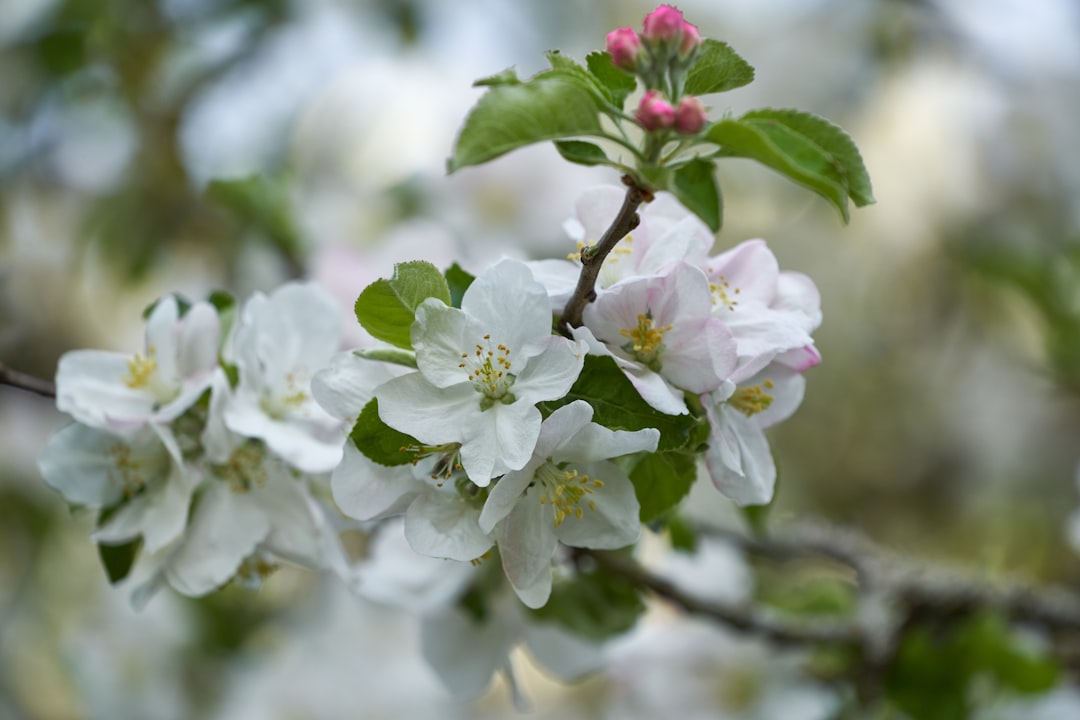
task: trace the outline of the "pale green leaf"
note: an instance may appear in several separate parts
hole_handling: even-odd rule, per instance
[[[381,279],[366,287],[356,301],[355,310],[358,321],[373,337],[401,348],[411,349],[410,328],[414,320],[416,307],[429,297],[434,297],[449,305],[451,298],[446,278],[431,264],[422,260],[396,264],[391,280]]]

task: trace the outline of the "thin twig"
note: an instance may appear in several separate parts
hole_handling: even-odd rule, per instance
[[[49,398],[56,398],[56,388],[52,382],[13,370],[4,364],[0,362],[0,385],[6,385]]]
[[[581,252],[582,267],[574,293],[568,301],[559,319],[559,330],[564,334],[569,334],[569,328],[582,325],[582,314],[586,305],[596,298],[595,284],[603,262],[619,241],[635,228],[640,220],[636,212],[640,205],[651,201],[653,197],[652,191],[638,186],[630,176],[626,175],[622,179],[627,188],[622,207],[608,229],[594,246],[583,248]]]

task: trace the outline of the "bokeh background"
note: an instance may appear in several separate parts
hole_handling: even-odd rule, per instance
[[[678,5],[705,35],[728,41],[758,70],[755,84],[708,99],[714,117],[764,106],[795,107],[824,115],[847,129],[862,150],[879,200],[844,225],[826,202],[748,162],[732,159],[720,171],[726,211],[718,249],[750,237],[765,237],[785,268],[808,273],[821,289],[825,323],[816,336],[825,362],[809,374],[805,406],[771,434],[782,476],[774,521],[814,516],[859,529],[893,550],[985,574],[1080,586],[1080,563],[1066,541],[1069,516],[1080,503],[1075,479],[1080,453],[1080,21],[1080,4],[1064,0],[685,0]],[[319,279],[349,308],[362,287],[401,260],[419,258],[477,268],[498,257],[562,257],[569,246],[561,226],[583,188],[619,181],[612,171],[567,165],[550,146],[530,148],[447,178],[443,167],[457,129],[480,92],[471,81],[514,65],[524,77],[542,68],[548,48],[582,59],[616,26],[638,26],[651,4],[635,0],[0,0],[0,363],[49,378],[61,353],[76,348],[140,349],[142,308],[167,291],[197,297],[219,287],[243,296],[298,276]],[[0,718],[235,718],[502,717],[512,707],[504,684],[473,705],[451,701],[419,657],[414,619],[345,595],[331,581],[298,571],[279,573],[258,593],[232,587],[198,602],[163,593],[141,614],[129,609],[125,590],[109,587],[88,537],[93,519],[70,511],[36,473],[35,454],[63,419],[43,398],[0,386]],[[610,677],[567,689],[528,670],[522,679],[539,717],[612,717]]]

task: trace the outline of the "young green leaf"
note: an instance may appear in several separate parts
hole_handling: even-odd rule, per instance
[[[699,50],[697,58],[688,73],[684,89],[688,95],[701,95],[722,92],[745,86],[754,80],[754,68],[728,45],[723,42],[711,39],[706,39]]]
[[[684,206],[698,216],[713,232],[717,232],[722,224],[722,197],[714,176],[714,161],[701,158],[697,158],[678,168],[670,178],[669,189]]]
[[[596,99],[590,91],[577,82],[559,76],[534,79],[524,83],[493,86],[481,97],[468,116],[455,144],[453,154],[448,161],[448,171],[452,173],[462,168],[484,163],[518,148],[542,141],[598,134],[601,130]]]
[[[782,124],[812,141],[832,157],[844,178],[851,199],[858,208],[875,202],[870,179],[859,150],[849,135],[842,129],[822,117],[801,111],[789,109],[757,109],[744,114],[740,119],[753,121],[772,120]]]
[[[693,455],[679,451],[653,453],[647,455],[638,463],[630,474],[640,506],[640,520],[644,523],[651,522],[672,508],[688,493],[696,478],[696,463]]]
[[[616,67],[608,53],[603,51],[596,51],[586,56],[586,64],[589,72],[610,91],[613,104],[622,109],[627,97],[636,89],[637,81],[632,75]]]
[[[557,150],[562,157],[570,162],[587,166],[608,165],[611,161],[600,147],[592,143],[573,140],[562,140],[554,143]]]
[[[460,308],[463,296],[465,292],[475,279],[474,276],[463,269],[455,262],[451,267],[446,270],[444,274],[450,291],[451,301],[451,307]]]
[[[840,212],[844,223],[849,222],[848,187],[832,156],[805,136],[774,120],[773,119],[727,119],[714,123],[706,133],[706,139],[720,146],[722,155],[753,159],[818,193],[830,201]]]
[[[415,310],[427,297],[434,297],[449,305],[451,298],[446,278],[431,264],[423,260],[396,264],[391,280],[381,279],[368,286],[360,295],[355,304],[355,311],[358,321],[372,336],[401,348],[411,349],[410,328],[414,320]]]
[[[496,74],[476,80],[473,84],[474,87],[490,87],[502,85],[509,85],[520,84],[521,80],[517,76],[515,68],[511,67],[504,70]]]
[[[362,410],[350,434],[351,441],[363,454],[376,463],[386,466],[397,466],[413,463],[414,453],[406,451],[404,448],[418,444],[415,439],[388,426],[379,418],[377,399],[372,399]]]

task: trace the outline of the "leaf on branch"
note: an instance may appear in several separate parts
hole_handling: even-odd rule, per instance
[[[661,433],[658,450],[671,450],[686,447],[699,421],[691,415],[668,415],[657,411],[647,404],[610,357],[587,356],[580,376],[566,396],[558,401],[546,404],[553,410],[576,400],[586,400],[594,409],[593,421],[614,430],[638,430],[646,428],[656,428]]]
[[[350,434],[350,438],[358,450],[374,462],[386,466],[398,466],[413,463],[415,454],[403,448],[419,445],[417,440],[386,425],[379,417],[377,399],[372,399],[362,410]]]
[[[111,584],[117,584],[128,576],[142,547],[143,541],[141,536],[127,542],[118,544],[111,544],[97,543],[99,557],[108,579]],[[107,523],[112,516],[125,503],[121,503],[102,509],[98,517],[97,526],[101,527]]]
[[[241,178],[210,181],[206,189],[207,199],[230,212],[237,220],[260,231],[267,239],[287,257],[300,257],[302,249],[301,235],[293,217],[288,195],[288,189],[282,179],[272,179],[257,174]]]
[[[715,233],[719,230],[722,224],[722,197],[714,175],[714,161],[701,158],[697,158],[678,168],[670,178],[669,189],[684,206],[696,215]]]
[[[693,95],[702,95],[727,91],[747,85],[754,80],[754,68],[726,43],[711,39],[706,39],[699,50],[697,58],[688,73],[684,88],[686,93]]]
[[[640,520],[644,523],[649,523],[663,515],[685,497],[696,479],[696,464],[694,455],[680,451],[654,453],[644,456],[629,475],[640,505]]]
[[[597,85],[585,71],[581,70],[584,79],[568,79],[564,70],[553,76],[538,77],[524,83],[493,85],[480,99],[468,116],[455,144],[454,151],[448,162],[448,172],[452,173],[462,168],[484,163],[516,149],[538,142],[595,134],[601,131],[597,101],[588,87]]]
[[[632,581],[599,565],[589,571],[581,571],[571,579],[556,582],[546,606],[531,611],[535,617],[560,625],[575,634],[590,640],[600,641],[631,629],[645,609],[637,588]]]
[[[451,299],[451,307],[460,308],[464,293],[476,278],[463,269],[456,262],[444,273],[449,288]]]
[[[356,316],[362,327],[375,338],[404,349],[411,349],[410,329],[415,317],[415,309],[427,298],[434,297],[449,305],[451,299],[450,291],[446,280],[434,265],[423,260],[396,264],[392,279],[380,279],[368,286],[360,295],[355,304]]]
[[[610,91],[612,102],[621,109],[624,105],[626,98],[637,88],[637,81],[634,76],[615,66],[610,55],[603,51],[596,51],[586,56],[586,64],[589,72]]]
[[[829,153],[804,135],[774,119],[724,119],[713,124],[706,133],[706,139],[721,146],[721,155],[749,158],[757,161],[827,198],[839,211],[845,224],[850,220],[847,201],[849,189],[839,162]]]
[[[502,85],[509,85],[520,84],[521,80],[517,76],[515,68],[511,67],[504,70],[496,74],[476,80],[473,84],[474,87],[492,87]]]
[[[554,143],[557,150],[564,159],[574,163],[587,166],[608,165],[611,161],[600,147],[592,143],[574,140],[562,140]]]

